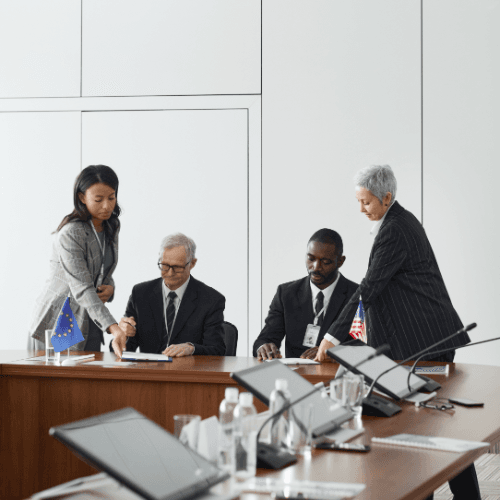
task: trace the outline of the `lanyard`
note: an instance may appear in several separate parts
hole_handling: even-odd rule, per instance
[[[319,319],[319,318],[324,311],[325,309],[325,304],[323,307],[318,313],[315,317],[313,322],[314,326],[316,326]]]
[[[100,273],[97,282],[97,288],[101,285],[104,278],[104,262],[105,258],[106,242],[104,237],[103,240],[103,244],[102,244],[92,221],[91,220],[91,225],[102,253],[102,261]]]

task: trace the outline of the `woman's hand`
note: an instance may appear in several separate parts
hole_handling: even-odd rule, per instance
[[[113,336],[112,346],[113,350],[120,359],[124,350],[125,352],[126,346],[127,336],[125,332],[115,323],[108,328],[108,330]]]
[[[334,347],[335,344],[326,340],[327,339],[323,339],[321,342],[314,360],[315,361],[324,362],[327,358],[326,351],[331,348]]]
[[[97,294],[100,299],[103,303],[106,303],[114,293],[114,287],[111,285],[102,285],[97,288]]]

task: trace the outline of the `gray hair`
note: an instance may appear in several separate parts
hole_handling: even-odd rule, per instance
[[[396,197],[397,183],[394,173],[389,165],[372,165],[358,171],[354,178],[356,185],[366,189],[379,199],[382,204],[383,200],[387,193],[392,193],[391,204],[393,203]]]
[[[187,263],[195,259],[196,245],[192,239],[181,233],[176,233],[167,236],[163,239],[160,246],[159,256],[161,260],[161,258],[165,249],[169,249],[182,246],[185,248],[187,259]]]

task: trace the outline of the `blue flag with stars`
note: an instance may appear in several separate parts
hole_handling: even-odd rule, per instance
[[[67,297],[62,308],[57,320],[56,326],[53,334],[51,340],[55,352],[61,352],[78,343],[84,340],[83,336],[78,325],[70,306],[70,299]]]

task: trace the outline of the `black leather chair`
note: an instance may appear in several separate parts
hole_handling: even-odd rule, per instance
[[[238,339],[238,331],[236,326],[224,320],[223,325],[225,340],[225,346],[226,344],[225,356],[236,356],[237,347]]]

